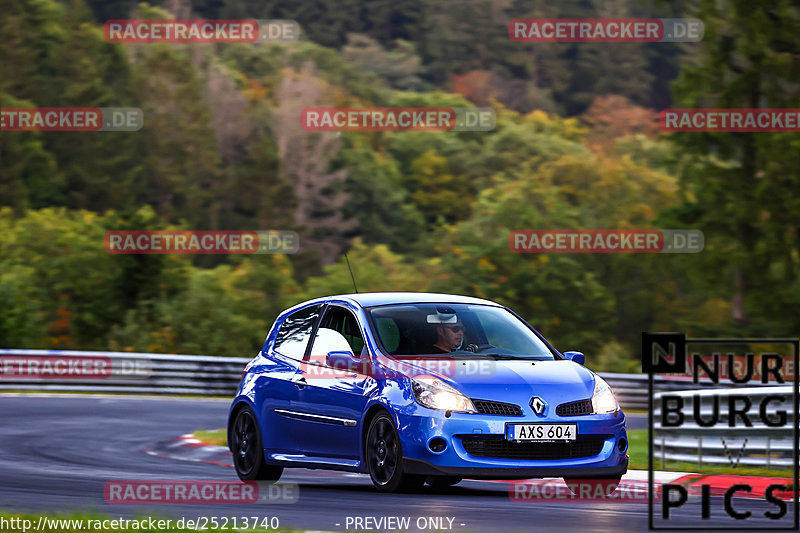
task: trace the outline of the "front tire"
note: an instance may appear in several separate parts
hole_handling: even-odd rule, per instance
[[[378,492],[412,492],[420,489],[425,481],[425,476],[407,474],[403,472],[402,463],[403,454],[399,436],[392,420],[388,414],[382,413],[374,418],[369,427],[365,444],[365,456],[370,477]]]
[[[231,450],[233,454],[233,461],[236,472],[239,478],[244,481],[264,481],[275,482],[282,476],[283,467],[268,465],[265,462],[261,437],[254,413],[249,407],[244,407],[237,413],[232,425],[231,436]]]

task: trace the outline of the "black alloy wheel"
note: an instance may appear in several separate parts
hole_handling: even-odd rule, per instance
[[[422,487],[426,476],[407,474],[403,472],[402,463],[403,454],[399,436],[393,422],[388,414],[382,412],[372,420],[367,435],[365,446],[365,455],[370,476],[373,483],[379,492],[398,492],[415,491]]]

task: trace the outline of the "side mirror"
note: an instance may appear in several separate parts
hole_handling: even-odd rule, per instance
[[[357,371],[361,370],[362,364],[361,360],[355,357],[353,353],[349,351],[330,351],[326,357],[326,364],[330,367],[339,370],[344,370]]]
[[[572,351],[563,352],[564,357],[576,363],[583,365],[585,364],[585,356],[582,352]]]

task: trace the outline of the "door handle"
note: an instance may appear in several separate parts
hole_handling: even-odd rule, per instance
[[[304,376],[300,375],[301,376],[295,376],[292,380],[293,383],[299,387],[297,388],[304,388],[307,384],[307,382]]]

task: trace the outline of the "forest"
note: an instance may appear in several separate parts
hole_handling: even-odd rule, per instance
[[[168,0],[143,4],[128,0],[0,0],[0,107],[134,107],[143,110],[144,128],[127,132],[0,132],[0,347],[108,350],[241,356],[255,354],[277,313],[310,297],[353,292],[345,251],[360,291],[432,291],[485,297],[513,308],[562,350],[583,350],[591,369],[638,373],[642,331],[680,331],[692,336],[797,337],[800,326],[800,137],[797,133],[663,133],[658,112],[670,108],[800,108],[800,5],[789,0],[660,2],[579,0],[551,3],[538,0],[315,0]],[[704,22],[704,39],[695,43],[525,43],[509,40],[508,22],[525,17],[694,17]],[[509,232],[519,229],[606,229],[700,229],[705,235],[705,251],[695,254],[519,254],[509,249]],[[114,255],[103,249],[107,230],[295,230],[300,236],[299,252],[288,255]],[[296,42],[237,44],[115,44],[104,40],[104,21],[124,19],[286,19],[298,22],[302,37]],[[497,122],[492,131],[379,131],[313,132],[300,127],[303,108],[322,107],[491,107]]]

